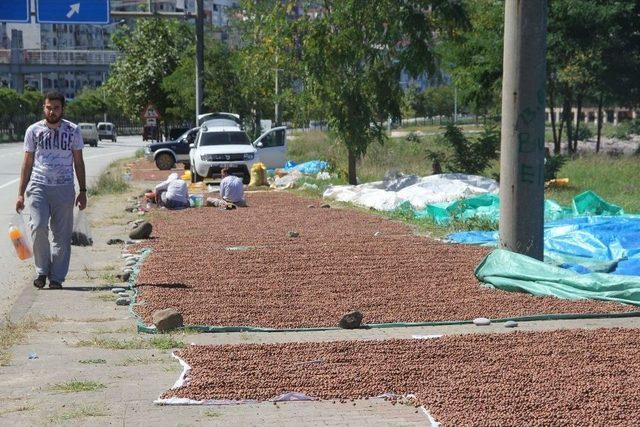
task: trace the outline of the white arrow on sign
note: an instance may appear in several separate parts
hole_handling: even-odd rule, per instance
[[[74,14],[78,13],[79,15],[80,9],[80,3],[74,3],[69,6],[70,8],[69,12],[66,15],[67,18],[71,18]]]

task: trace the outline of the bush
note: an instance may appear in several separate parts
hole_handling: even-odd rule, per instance
[[[564,164],[568,161],[568,156],[557,155],[555,156],[546,158],[544,166],[544,176],[545,180],[555,179],[557,178],[557,174]]]
[[[445,132],[440,140],[440,144],[452,149],[450,154],[440,151],[436,151],[430,150],[427,155],[433,162],[438,161],[444,164],[446,169],[451,172],[458,172],[475,175],[479,174],[489,166],[491,161],[497,158],[497,151],[500,141],[500,135],[496,126],[492,125],[486,126],[480,135],[475,141],[467,139],[464,135],[460,127],[455,126],[453,123],[448,123],[445,127]]]
[[[585,125],[582,125],[578,130],[578,137],[577,139],[581,141],[585,141],[593,137],[593,133],[589,127]]]

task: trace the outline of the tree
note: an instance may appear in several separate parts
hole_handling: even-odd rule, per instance
[[[459,2],[441,1],[399,0],[383,0],[373,3],[362,0],[325,0],[320,17],[304,20],[304,35],[301,59],[306,71],[306,87],[314,96],[328,120],[329,125],[341,143],[345,144],[348,152],[348,182],[356,185],[356,160],[365,154],[370,143],[374,141],[383,142],[385,137],[382,121],[400,117],[402,90],[399,83],[402,70],[406,70],[414,77],[426,71],[432,74],[436,66],[434,47],[436,31],[452,29],[465,19],[464,10]]]
[[[449,72],[456,87],[457,87],[460,100],[478,115],[500,114],[501,100],[502,55],[504,18],[504,1],[498,0],[471,0],[466,2],[467,10],[469,17],[469,25],[449,34],[443,34],[444,40],[439,49],[443,58],[442,63],[444,68]]]
[[[114,44],[121,55],[112,66],[106,85],[110,100],[114,101],[130,119],[138,118],[143,110],[149,102],[154,103],[161,112],[165,112],[171,106],[171,102],[162,86],[162,80],[177,68],[183,52],[190,49],[193,44],[194,37],[191,29],[187,24],[181,23],[176,20],[167,20],[156,18],[138,20],[133,30],[125,29],[118,30],[112,38]]]

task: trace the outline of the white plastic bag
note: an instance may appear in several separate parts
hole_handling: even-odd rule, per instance
[[[81,210],[77,210],[74,216],[74,221],[72,235],[71,244],[75,246],[93,246],[93,241],[90,228],[88,219],[85,213]]]
[[[32,257],[31,243],[27,229],[21,214],[15,214],[11,221],[9,228],[9,237],[13,244],[16,252],[17,257],[21,260],[25,260]]]

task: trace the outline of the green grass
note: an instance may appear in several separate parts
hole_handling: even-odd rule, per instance
[[[101,292],[96,295],[95,298],[102,301],[109,302],[115,302],[119,296],[109,291],[110,292]]]
[[[118,194],[123,193],[130,189],[130,185],[123,179],[123,171],[121,167],[121,161],[118,161],[111,164],[99,177],[96,183],[89,190],[89,195],[93,196],[97,196],[111,194]]]
[[[138,338],[127,340],[126,339],[120,340],[112,339],[108,338],[94,337],[88,340],[82,340],[75,344],[76,347],[94,347],[107,349],[120,350],[145,349],[153,348],[165,350],[176,348],[181,348],[185,346],[184,342],[177,340],[170,336],[163,336],[154,337],[149,340]]]
[[[637,156],[614,158],[603,155],[591,155],[568,161],[560,170],[558,174],[558,178],[569,178],[570,187],[546,190],[545,196],[555,200],[562,204],[570,206],[574,196],[587,190],[592,190],[609,202],[620,206],[628,213],[640,213],[640,160]]]
[[[209,410],[207,410],[203,412],[203,414],[204,416],[212,418],[217,418],[222,416],[222,413],[217,411]]]
[[[144,157],[145,153],[145,149],[144,148],[140,148],[136,150],[134,155],[136,159],[138,159]]]
[[[369,147],[366,155],[357,162],[357,174],[360,182],[366,182],[379,180],[383,178],[387,170],[393,169],[408,173],[413,173],[423,176],[431,173],[431,162],[427,158],[427,150],[433,147],[435,136],[426,136],[417,141],[409,141],[405,138],[388,138],[382,145],[378,143],[372,143]],[[331,161],[335,164],[338,173],[342,178],[346,176],[347,166],[347,152],[343,145],[338,143],[326,133],[317,131],[303,132],[296,134],[296,138],[289,143],[288,158],[298,162],[302,162],[317,159]]]
[[[84,405],[75,408],[60,412],[49,418],[49,423],[60,424],[68,424],[69,421],[85,418],[94,417],[103,417],[109,415],[108,410],[102,406],[94,405]]]
[[[104,384],[94,381],[73,380],[55,385],[50,388],[53,392],[65,393],[70,393],[92,391],[100,390],[106,388]]]
[[[15,323],[7,320],[4,325],[0,329],[0,366],[8,366],[11,361],[11,355],[9,349],[23,340],[27,333],[33,330],[36,330],[38,323],[34,320],[30,319],[19,323]]]
[[[20,412],[30,411],[34,409],[34,407],[29,405],[21,405],[17,407],[4,409],[0,410],[0,417],[11,413]]]

